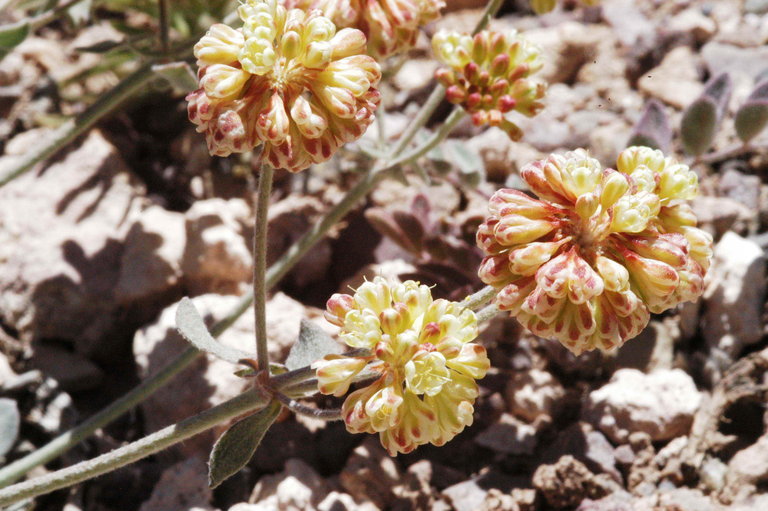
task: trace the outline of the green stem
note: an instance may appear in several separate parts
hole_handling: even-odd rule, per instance
[[[476,312],[476,317],[479,324],[483,323],[491,319],[500,312],[498,308],[495,304],[493,304],[486,307],[477,313]]]
[[[150,64],[146,64],[124,79],[114,88],[108,92],[78,116],[69,120],[55,130],[46,142],[32,150],[17,164],[9,171],[0,176],[0,186],[4,185],[15,178],[29,170],[38,163],[50,157],[87,130],[99,119],[113,110],[138,90],[145,86],[154,76]]]
[[[268,208],[273,179],[274,169],[269,165],[263,165],[260,174],[255,209],[253,253],[254,260],[253,279],[254,312],[255,324],[256,348],[258,367],[260,371],[268,371],[269,367],[266,320],[266,267],[268,218]]]
[[[255,390],[251,390],[187,419],[158,431],[132,443],[90,460],[85,461],[50,474],[17,484],[0,490],[0,507],[70,486],[116,469],[155,453],[207,430],[220,423],[267,404],[267,398]]]
[[[490,301],[497,295],[498,291],[492,286],[486,286],[468,297],[461,303],[467,308],[472,309],[476,309]]]
[[[427,153],[442,142],[459,122],[466,116],[466,112],[460,107],[456,107],[445,121],[439,128],[426,142],[407,153],[395,158],[385,169],[390,169],[412,162]]]
[[[166,56],[169,52],[170,48],[169,39],[169,13],[168,0],[159,0],[158,10],[159,9],[158,15],[160,47],[161,52]]]

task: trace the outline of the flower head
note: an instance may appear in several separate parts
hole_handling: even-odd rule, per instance
[[[371,349],[372,355],[356,357],[330,355],[315,363],[320,393],[340,396],[345,394],[355,377],[366,368],[378,376],[373,383],[350,394],[343,404],[342,413],[347,429],[351,432],[379,433],[381,441],[391,454],[407,453],[426,442],[441,446],[473,422],[473,403],[478,394],[476,380],[484,377],[489,367],[485,349],[473,341],[478,333],[477,320],[473,312],[456,303],[440,299],[433,300],[429,288],[416,282],[392,283],[378,277],[358,287],[354,295],[334,294],[327,304],[326,319],[341,328],[341,337],[350,347]]]
[[[490,215],[477,231],[477,243],[486,254],[479,272],[481,280],[499,289],[496,300],[500,309],[510,311],[525,326],[537,335],[557,339],[576,354],[596,348],[612,349],[638,334],[647,324],[651,312],[658,313],[685,301],[695,300],[703,292],[703,278],[712,257],[712,237],[696,227],[696,219],[686,201],[697,194],[697,176],[687,167],[648,147],[630,147],[619,155],[617,170],[603,168],[583,150],[554,155],[524,167],[520,174],[539,200],[516,190],[501,189],[490,199]]]
[[[306,10],[319,9],[339,27],[350,27],[362,30],[368,40],[368,54],[378,59],[382,59],[409,50],[415,43],[421,26],[440,18],[440,11],[445,5],[444,0],[285,0],[286,5]]]
[[[539,14],[543,14],[552,11],[555,7],[557,3],[557,0],[530,0],[530,4],[535,13]],[[581,0],[581,3],[587,6],[595,6],[599,4],[601,0]]]
[[[483,31],[473,36],[456,32],[441,30],[432,39],[433,50],[438,60],[449,67],[436,70],[436,77],[446,88],[446,97],[450,102],[461,105],[471,116],[473,123],[478,126],[486,124],[503,128],[513,140],[518,140],[523,134],[514,123],[505,118],[505,114],[513,110],[532,117],[543,108],[542,100],[546,88],[544,83],[533,80],[529,77],[543,67],[539,49],[515,32],[505,34],[489,31]]]
[[[189,118],[206,137],[210,154],[221,156],[247,151],[263,144],[263,157],[272,167],[298,172],[312,164],[328,160],[340,146],[361,136],[373,120],[380,97],[376,87],[380,79],[380,67],[371,57],[364,55],[366,40],[362,32],[349,28],[338,30],[331,20],[315,11],[308,14],[298,9],[287,9],[274,0],[247,0],[237,9],[244,27],[236,29],[216,23],[195,46],[200,88],[187,96]]]

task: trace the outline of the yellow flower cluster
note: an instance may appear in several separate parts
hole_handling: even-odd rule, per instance
[[[473,404],[478,394],[476,380],[484,377],[490,365],[484,347],[472,342],[479,333],[475,314],[459,304],[440,299],[433,301],[429,287],[416,282],[390,283],[378,276],[373,281],[362,284],[353,295],[335,294],[328,300],[326,318],[341,329],[341,337],[350,347],[371,349],[372,355],[357,357],[330,355],[312,365],[317,373],[319,391],[324,394],[344,395],[353,381],[364,369],[376,375],[373,383],[351,393],[342,406],[342,417],[351,433],[379,433],[382,444],[391,455],[410,452],[418,446],[427,443],[443,445],[473,422]]]
[[[362,30],[368,39],[368,53],[379,60],[409,50],[415,43],[421,26],[440,18],[440,11],[446,4],[441,0],[286,0],[286,5],[306,10],[319,9],[339,27],[350,27]]]
[[[552,11],[555,7],[557,3],[557,0],[530,0],[530,4],[535,13],[539,14],[543,14]],[[600,4],[601,0],[580,0],[583,5],[590,6],[595,6]]]
[[[712,237],[696,226],[696,218],[687,202],[697,194],[697,176],[686,166],[648,147],[631,147],[620,153],[616,170],[603,168],[583,150],[552,156],[522,168],[521,175],[538,200],[516,190],[501,189],[490,199],[490,215],[477,231],[477,243],[487,253],[479,271],[480,279],[500,290],[495,300],[500,309],[509,311],[527,328],[537,335],[557,339],[576,354],[596,348],[611,350],[637,334],[648,324],[650,312],[659,313],[682,302],[696,299],[703,292],[703,279],[712,257]]]
[[[219,156],[251,150],[263,144],[262,158],[274,167],[296,172],[316,163],[328,160],[341,145],[359,138],[371,123],[380,100],[376,87],[380,79],[380,68],[373,58],[365,55],[366,39],[361,31],[348,28],[337,30],[332,21],[316,12],[308,13],[298,9],[288,10],[275,0],[247,0],[239,6],[238,13],[243,22],[243,28],[235,29],[223,24],[215,24],[193,49],[198,63],[200,89],[187,96],[189,118],[206,137],[210,153]]]
[[[436,70],[436,79],[446,87],[446,98],[452,103],[461,105],[471,116],[473,123],[478,126],[489,124],[501,128],[515,141],[522,136],[521,129],[504,116],[507,112],[516,111],[529,117],[538,113],[543,107],[541,100],[545,93],[546,87],[544,83],[529,78],[543,66],[539,49],[514,31],[506,34],[489,31],[483,31],[473,36],[461,33],[441,30],[432,39],[433,50],[438,60],[449,67]]]

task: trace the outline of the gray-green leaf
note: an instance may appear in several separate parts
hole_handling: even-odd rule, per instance
[[[29,23],[16,23],[4,26],[0,26],[0,59],[8,53],[17,45],[24,41],[29,32]]]
[[[684,148],[689,153],[695,155],[703,154],[710,146],[714,137],[717,123],[717,106],[714,101],[710,98],[703,96],[694,101],[686,110],[681,121],[681,137]]]
[[[0,398],[0,458],[4,456],[13,446],[18,435],[20,418],[16,403],[13,399]]]
[[[237,364],[241,359],[253,357],[252,354],[225,345],[215,340],[208,331],[202,318],[189,298],[185,297],[180,302],[177,308],[176,315],[176,327],[180,334],[197,349],[210,353],[217,357],[232,363]]]
[[[768,124],[768,79],[757,85],[744,104],[737,111],[734,122],[737,134],[742,141],[747,142],[759,134]]]
[[[667,115],[664,107],[658,100],[652,99],[646,103],[644,111],[639,121],[634,127],[626,146],[645,146],[660,150],[663,152],[668,152],[671,142],[672,134]]]
[[[164,64],[153,65],[152,69],[156,74],[164,79],[173,87],[185,93],[193,91],[198,88],[198,83],[195,75],[192,71],[190,67],[186,62],[181,61]]]
[[[267,431],[279,414],[281,406],[278,402],[273,401],[264,408],[254,414],[239,420],[220,436],[213,447],[209,461],[209,487],[214,488],[243,468],[251,459]]]
[[[285,362],[285,366],[290,370],[298,369],[309,365],[313,362],[322,358],[328,354],[340,354],[343,350],[342,346],[317,325],[310,321],[302,318],[298,340],[294,344]]]

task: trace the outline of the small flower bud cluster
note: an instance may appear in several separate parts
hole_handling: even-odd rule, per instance
[[[420,27],[440,17],[440,11],[445,5],[444,0],[284,0],[287,6],[306,10],[319,9],[339,27],[357,28],[364,32],[368,40],[368,54],[377,59],[381,59],[404,52],[415,45]]]
[[[353,433],[379,433],[381,442],[391,455],[410,452],[421,444],[443,445],[473,422],[473,404],[478,394],[476,380],[484,377],[490,365],[485,349],[472,341],[479,335],[476,314],[457,303],[439,299],[433,301],[429,287],[416,282],[390,283],[380,277],[359,286],[354,295],[334,294],[327,303],[326,319],[341,328],[341,339],[353,348],[369,348],[373,355],[362,357],[330,355],[314,363],[320,393],[341,396],[346,393],[354,379],[365,369],[376,377],[374,382],[350,394],[342,406],[342,416],[348,430]]]
[[[543,14],[552,11],[555,7],[557,3],[557,0],[530,0],[530,4],[535,13],[539,14]],[[588,6],[594,6],[599,5],[601,0],[580,0],[583,5]]]
[[[487,125],[501,127],[514,141],[523,136],[520,128],[506,118],[505,114],[514,110],[529,117],[538,113],[543,107],[542,99],[546,89],[544,83],[530,79],[543,65],[539,49],[515,32],[505,34],[489,31],[483,31],[473,36],[456,32],[441,30],[432,39],[433,50],[438,60],[449,67],[436,70],[436,79],[446,87],[446,98],[452,103],[461,105],[471,116],[473,123],[478,126]]]
[[[554,155],[523,167],[520,174],[539,200],[516,190],[501,189],[490,199],[490,215],[477,231],[477,242],[486,254],[478,274],[484,282],[500,290],[495,300],[500,309],[509,311],[528,329],[540,336],[559,340],[576,354],[597,348],[609,350],[637,335],[647,325],[651,312],[659,313],[682,302],[695,300],[703,292],[703,279],[712,257],[712,237],[696,226],[696,218],[687,202],[697,194],[697,176],[686,166],[648,147],[631,147],[620,153],[616,170],[603,168],[583,150]]]
[[[307,14],[299,9],[288,10],[275,0],[247,0],[237,9],[244,27],[237,29],[216,23],[195,46],[200,88],[187,96],[189,118],[206,137],[210,153],[219,156],[248,151],[263,143],[263,159],[274,167],[296,172],[316,163],[328,160],[340,146],[361,136],[373,120],[380,98],[376,87],[381,77],[379,66],[371,57],[364,55],[366,40],[362,31],[347,28],[337,31],[332,21],[316,12]]]

